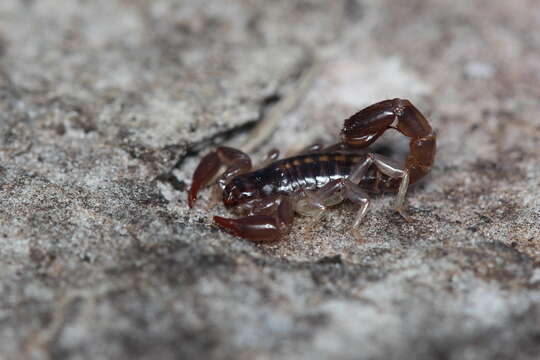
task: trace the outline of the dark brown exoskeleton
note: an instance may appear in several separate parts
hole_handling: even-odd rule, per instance
[[[416,182],[428,173],[433,163],[436,150],[436,136],[426,119],[408,100],[400,99],[383,100],[363,109],[345,121],[341,133],[341,142],[324,150],[320,145],[312,146],[298,156],[275,161],[280,153],[276,150],[270,151],[268,158],[269,165],[254,171],[249,156],[239,150],[227,147],[220,147],[203,158],[196,169],[188,196],[188,205],[193,207],[200,189],[211,181],[223,165],[227,169],[216,182],[222,192],[224,206],[244,216],[236,219],[215,216],[214,221],[221,227],[232,234],[257,242],[270,242],[278,240],[292,225],[294,212],[312,216],[320,216],[326,208],[348,199],[360,206],[353,224],[353,232],[358,236],[359,226],[368,209],[369,199],[366,191],[375,192],[392,191],[397,192],[395,208],[405,219],[410,220],[403,207],[408,186]],[[376,153],[366,151],[367,147],[378,139],[388,129],[394,129],[410,138],[410,152],[403,167],[393,160]]]

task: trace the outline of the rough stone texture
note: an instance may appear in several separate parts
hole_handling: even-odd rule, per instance
[[[0,7],[0,359],[204,358],[209,359],[538,359],[540,352],[540,84],[540,8],[536,1],[390,1],[251,1],[1,0]],[[259,161],[272,146],[290,153],[317,140],[334,141],[343,118],[371,102],[390,97],[409,97],[428,117],[440,136],[437,162],[429,178],[410,192],[407,205],[416,222],[408,224],[391,210],[392,195],[375,198],[363,229],[366,241],[358,243],[349,232],[354,206],[346,203],[329,211],[319,225],[299,216],[290,235],[276,245],[258,246],[216,230],[211,223],[211,214],[227,214],[221,206],[208,209],[209,190],[202,193],[197,209],[187,211],[185,191],[198,158],[215,143],[242,144],[254,123],[265,121],[266,110],[295,94],[295,83],[318,63],[319,73],[295,110],[287,114],[267,142],[252,155]],[[396,135],[383,138],[379,148],[398,156],[406,149],[406,140]]]

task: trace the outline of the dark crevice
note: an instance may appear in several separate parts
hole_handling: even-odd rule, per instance
[[[169,172],[170,173],[165,173],[157,176],[155,179],[157,181],[164,182],[169,184],[176,190],[181,192],[185,191],[186,187],[186,185],[184,181],[180,181],[176,176]]]
[[[277,103],[282,99],[281,95],[277,93],[274,93],[262,99],[261,103],[260,104],[260,118],[261,122],[265,117],[266,112],[267,114],[268,109]]]
[[[259,124],[265,121],[269,109],[285,99],[279,90],[262,98],[259,102],[259,109],[257,118],[247,121],[242,125],[226,130],[217,133],[210,137],[204,139],[195,143],[188,144],[186,154],[178,160],[171,170],[180,168],[186,158],[198,155],[201,152],[217,144],[220,144],[229,140],[238,134],[251,131]],[[279,89],[286,89],[290,84],[297,83],[305,72],[313,65],[314,57],[310,50],[304,49],[305,53],[305,59],[298,65],[281,85]]]
[[[173,168],[180,168],[185,159],[190,157],[195,156],[211,147],[224,142],[231,139],[238,134],[252,130],[259,120],[255,119],[247,122],[239,126],[219,132],[210,137],[204,139],[198,142],[194,143],[188,144],[186,154],[177,162]]]
[[[273,106],[283,99],[279,93],[275,93],[263,98],[260,102],[259,114],[258,118],[249,121],[239,126],[223,131],[217,133],[212,136],[195,143],[189,144],[187,146],[187,150],[184,156],[180,158],[171,170],[180,168],[186,158],[199,155],[200,152],[202,152],[211,147],[225,142],[242,133],[251,131],[257,124],[263,121],[269,108]]]

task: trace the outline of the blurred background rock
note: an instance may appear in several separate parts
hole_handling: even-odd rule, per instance
[[[540,352],[540,143],[540,7],[537,1],[361,1],[286,1],[4,0],[0,1],[0,357],[7,359],[115,358],[298,359],[537,359]],[[348,203],[330,210],[316,227],[307,218],[297,217],[292,233],[280,243],[260,247],[214,229],[210,215],[226,213],[221,205],[208,210],[209,190],[194,211],[187,211],[185,193],[196,162],[216,143],[247,147],[259,161],[272,146],[289,154],[316,141],[334,142],[344,117],[373,102],[392,97],[410,98],[427,116],[438,133],[438,155],[431,176],[409,193],[407,203],[415,222],[408,225],[391,209],[392,195],[375,198],[364,225],[365,243],[357,243],[349,231],[355,206]],[[406,140],[396,135],[383,138],[379,147],[397,157],[406,151]],[[263,135],[253,140],[253,131]]]

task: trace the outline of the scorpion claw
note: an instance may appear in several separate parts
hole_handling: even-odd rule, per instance
[[[265,215],[253,215],[236,219],[226,218],[214,216],[214,221],[222,228],[228,232],[236,236],[248,239],[254,242],[262,242],[266,243],[273,242],[279,239],[280,233],[278,222],[276,218]]]
[[[208,154],[201,160],[194,173],[192,179],[192,184],[188,196],[188,204],[190,208],[192,208],[197,198],[198,193],[201,188],[208,184],[217,173],[221,165],[221,162],[217,153],[215,151]]]
[[[191,187],[188,194],[188,204],[191,209],[197,199],[197,195],[200,189],[209,183],[216,175],[221,166],[223,165],[227,166],[227,170],[221,177],[224,182],[231,177],[247,171],[251,168],[251,161],[249,156],[239,150],[233,148],[221,146],[214,151],[206,155],[200,162],[193,175]]]

